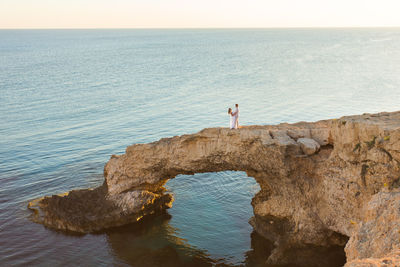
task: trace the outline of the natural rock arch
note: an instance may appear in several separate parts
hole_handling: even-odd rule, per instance
[[[50,227],[83,232],[90,232],[139,220],[144,215],[164,210],[172,205],[172,195],[165,194],[163,186],[167,180],[177,175],[231,170],[244,171],[259,183],[261,190],[252,201],[255,216],[252,222],[254,229],[268,239],[274,240],[277,247],[270,258],[270,262],[279,262],[284,256],[284,251],[292,247],[342,245],[351,237],[346,248],[348,260],[370,257],[381,257],[390,252],[400,244],[400,233],[396,230],[399,225],[399,207],[398,179],[400,175],[400,112],[372,115],[368,114],[312,123],[282,124],[275,126],[252,126],[234,130],[223,128],[205,129],[195,134],[164,138],[156,142],[129,146],[124,155],[113,155],[104,168],[105,182],[102,186],[93,190],[72,191],[66,196],[47,197],[29,205],[37,212],[33,219]],[[382,225],[384,218],[376,209],[391,204],[385,215],[392,217],[391,223]],[[384,230],[387,235],[378,235]]]

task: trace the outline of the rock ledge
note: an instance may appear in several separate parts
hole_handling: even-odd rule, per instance
[[[268,261],[272,263],[284,262],[285,253],[293,248],[342,246],[346,245],[347,266],[371,266],[362,264],[375,260],[380,261],[390,259],[397,263],[400,246],[400,111],[391,113],[366,114],[310,123],[283,124],[272,126],[250,126],[235,130],[224,128],[204,129],[198,133],[166,138],[147,144],[137,144],[127,147],[125,154],[112,156],[104,168],[105,183],[97,189],[74,190],[62,196],[54,195],[31,202],[28,207],[34,211],[33,220],[53,228],[81,232],[91,232],[136,221],[145,215],[163,211],[172,205],[173,197],[165,192],[163,185],[177,175],[231,170],[244,171],[259,183],[261,190],[254,197],[252,203],[254,215],[250,222],[258,233],[274,242],[275,248]]]

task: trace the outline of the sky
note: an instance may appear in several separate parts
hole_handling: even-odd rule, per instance
[[[400,27],[400,0],[258,0],[118,0],[0,0],[0,28],[4,29],[17,28],[258,28],[281,27]]]

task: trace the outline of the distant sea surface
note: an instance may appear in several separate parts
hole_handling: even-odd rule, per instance
[[[227,127],[229,123],[227,108],[240,103],[240,124],[275,124],[283,122],[312,121],[368,112],[400,110],[400,28],[382,29],[320,29],[144,30],[0,30],[0,266],[113,266],[185,265],[190,266],[223,263],[231,265],[249,265],[252,229],[248,222],[252,215],[251,199],[260,188],[254,179],[241,172],[225,172],[180,176],[167,182],[167,188],[175,194],[175,205],[168,211],[169,215],[147,220],[140,224],[111,229],[98,234],[76,235],[51,230],[29,220],[28,202],[41,196],[64,192],[74,189],[99,186],[103,181],[102,168],[112,154],[122,154],[128,145],[154,141],[164,137],[196,132],[207,127]]]

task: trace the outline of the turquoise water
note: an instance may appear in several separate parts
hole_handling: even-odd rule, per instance
[[[246,221],[252,216],[251,199],[259,188],[254,180],[239,172],[227,172],[178,177],[167,183],[168,189],[175,193],[174,207],[168,211],[170,216],[147,221],[139,226],[128,226],[94,235],[74,236],[50,230],[29,221],[26,206],[28,201],[40,196],[63,192],[73,189],[97,186],[103,182],[102,171],[111,154],[123,153],[126,145],[153,141],[163,137],[195,132],[207,127],[229,126],[228,108],[239,102],[241,110],[240,123],[245,124],[274,124],[282,122],[310,121],[366,112],[394,111],[399,109],[400,83],[400,29],[287,29],[249,30],[0,30],[0,251],[1,265],[75,265],[92,266],[96,265],[141,266],[146,265],[143,260],[151,258],[163,262],[168,259],[172,266],[179,264],[244,264],[251,247],[251,228]]]

